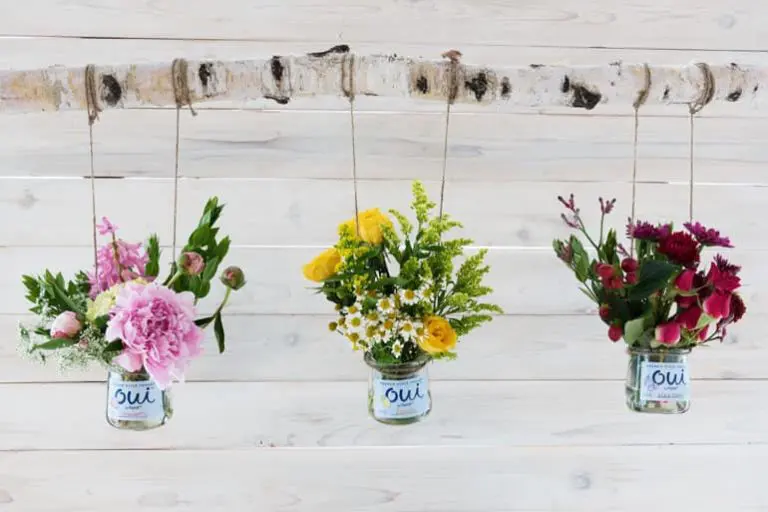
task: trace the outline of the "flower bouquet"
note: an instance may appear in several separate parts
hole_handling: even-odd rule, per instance
[[[236,267],[227,267],[219,277],[226,289],[225,297],[212,315],[197,319],[196,306],[198,301],[208,295],[212,281],[229,250],[229,236],[217,241],[219,228],[214,226],[223,209],[215,197],[207,202],[201,219],[165,280],[158,279],[160,251],[157,235],[150,236],[145,247],[140,243],[129,243],[117,237],[117,228],[104,217],[97,229],[111,239],[97,250],[95,268],[87,273],[80,270],[72,281],[66,281],[61,273],[54,274],[47,269],[42,276],[23,275],[23,282],[28,292],[26,298],[34,306],[29,310],[37,315],[36,324],[29,327],[19,326],[22,353],[45,364],[51,356],[57,356],[60,370],[88,367],[91,362],[99,363],[108,370],[107,422],[119,429],[144,430],[161,426],[172,416],[170,388],[172,380],[183,381],[188,364],[202,353],[203,329],[212,323],[220,354],[225,348],[225,335],[221,313],[233,290],[237,290],[245,284],[242,271]]]
[[[371,369],[368,400],[369,413],[380,422],[394,424],[412,423],[426,417],[432,408],[426,364],[433,359],[454,359],[458,339],[492,318],[490,312],[501,312],[500,307],[477,300],[493,291],[481,283],[489,268],[484,265],[486,249],[468,257],[454,273],[454,261],[472,241],[464,238],[442,240],[444,233],[461,225],[445,216],[430,218],[430,211],[436,206],[428,198],[421,183],[417,181],[412,186],[414,198],[411,206],[417,221],[415,228],[404,215],[392,209],[388,212],[399,222],[400,234],[396,231],[390,218],[376,208],[361,212],[354,218],[339,225],[339,241],[303,267],[304,276],[311,281],[322,283],[318,290],[334,305],[339,317],[328,328],[344,336],[354,350],[363,352],[365,362]]]
[[[594,238],[587,233],[572,194],[569,199],[558,198],[568,212],[561,215],[567,225],[583,234],[597,257],[591,258],[575,234],[567,240],[555,240],[553,246],[557,255],[574,273],[584,293],[599,306],[599,316],[608,327],[608,338],[614,342],[624,338],[630,358],[626,384],[626,403],[630,409],[638,412],[685,413],[690,407],[689,376],[687,368],[687,356],[693,348],[715,340],[723,341],[728,326],[742,319],[746,308],[737,290],[740,286],[739,268],[717,253],[709,264],[702,265],[702,250],[707,247],[732,248],[730,240],[713,229],[707,229],[699,223],[684,223],[685,230],[675,231],[672,223],[654,225],[640,221],[627,224],[627,236],[631,239],[630,252],[617,242],[615,229],[604,232],[604,217],[614,209],[615,199],[605,202],[600,198],[601,215],[599,236]]]

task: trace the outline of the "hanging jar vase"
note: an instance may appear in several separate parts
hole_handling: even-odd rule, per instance
[[[108,373],[106,415],[107,422],[113,427],[124,430],[150,430],[164,425],[173,415],[171,389],[160,390],[158,386],[144,370],[133,372],[123,372],[110,370]]]
[[[637,412],[648,413],[675,414],[685,413],[690,408],[690,375],[688,369],[688,355],[691,349],[646,350],[630,348],[628,352],[629,358],[625,386],[626,404],[629,409]]]
[[[439,217],[431,217],[430,212],[436,205],[429,200],[422,184],[416,180],[412,186],[413,196],[412,209],[416,214],[417,224],[412,225],[402,213],[390,209],[391,218],[376,207],[366,210],[338,226],[339,241],[303,266],[303,277],[319,284],[319,290],[334,306],[337,316],[328,326],[330,331],[340,334],[354,351],[362,352],[364,362],[369,368],[367,408],[371,417],[382,423],[394,425],[412,424],[426,418],[432,410],[428,365],[432,360],[454,360],[459,338],[492,319],[490,313],[503,311],[497,305],[481,302],[492,290],[482,282],[489,269],[484,263],[485,251],[465,259],[463,263],[454,265],[452,260],[462,255],[464,246],[473,243],[469,239],[445,240],[445,234],[459,223],[440,221]]]
[[[420,421],[428,416],[432,407],[428,370],[427,364],[431,358],[425,357],[406,363],[381,365],[374,360],[370,353],[365,353],[364,360],[370,369],[368,396],[368,406],[369,414],[379,422],[390,424],[408,424]]]

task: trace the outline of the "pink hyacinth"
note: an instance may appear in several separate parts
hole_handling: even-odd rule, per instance
[[[156,283],[147,284],[129,283],[118,293],[112,317],[108,323],[106,333],[107,340],[122,340],[124,348],[121,354],[115,358],[114,362],[129,371],[138,371],[143,367],[161,389],[168,387],[172,379],[183,381],[186,368],[189,361],[202,353],[201,344],[204,337],[202,329],[195,325],[194,295],[189,292],[177,293]]]
[[[102,235],[110,234],[114,241],[101,246],[97,252],[97,273],[91,271],[87,273],[91,287],[89,293],[90,298],[94,298],[100,293],[107,290],[116,284],[129,281],[141,277],[145,277],[145,268],[148,261],[148,256],[140,243],[132,244],[120,239],[115,238],[117,227],[104,217],[101,224],[96,227]]]

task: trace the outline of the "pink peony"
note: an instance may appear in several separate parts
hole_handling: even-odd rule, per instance
[[[704,300],[703,305],[704,312],[715,319],[718,319],[728,317],[730,313],[731,293],[717,289],[715,289],[712,294]]]
[[[113,361],[129,371],[138,371],[143,367],[161,389],[169,387],[172,377],[181,382],[188,361],[200,354],[204,331],[194,324],[195,317],[194,296],[191,292],[177,293],[156,283],[146,284],[129,283],[118,292],[112,316],[107,326],[106,337],[108,341],[119,339],[123,341],[124,351]]]
[[[679,324],[675,322],[670,322],[658,325],[655,330],[655,339],[660,343],[666,345],[674,345],[680,341],[681,337],[681,329]]]
[[[51,337],[55,339],[71,339],[79,333],[82,327],[75,313],[67,310],[56,317],[52,325],[50,332]]]

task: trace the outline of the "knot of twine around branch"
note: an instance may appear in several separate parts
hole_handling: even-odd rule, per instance
[[[198,115],[192,106],[191,95],[188,80],[188,62],[182,58],[176,58],[172,63],[172,80],[175,102],[178,110],[185,105],[189,106],[190,111],[194,117]]]

